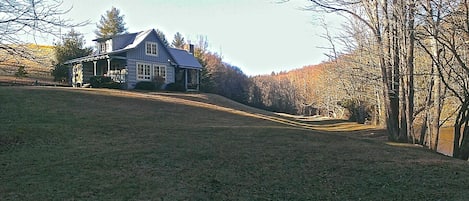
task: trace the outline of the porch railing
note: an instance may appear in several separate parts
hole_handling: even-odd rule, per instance
[[[125,83],[126,79],[127,71],[127,69],[122,69],[120,70],[109,70],[107,74],[105,76],[109,77],[114,81],[120,83]]]

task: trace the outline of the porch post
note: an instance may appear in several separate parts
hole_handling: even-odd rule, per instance
[[[73,75],[74,77],[73,69],[73,65],[74,64],[70,63],[70,68],[68,70],[68,74],[70,79],[68,79],[68,83],[72,85],[74,87],[75,87],[73,81]]]
[[[107,59],[107,73],[106,73],[109,77],[110,67],[110,59]]]
[[[196,70],[197,74],[196,72],[197,76],[197,91],[201,90],[199,89],[200,85],[200,71],[198,70]]]
[[[94,67],[94,76],[98,75],[97,74],[97,61],[93,61]]]
[[[187,77],[188,79],[187,73],[187,69],[184,69],[185,75],[184,83],[185,91],[189,90],[188,89],[188,85],[187,87],[188,82]]]

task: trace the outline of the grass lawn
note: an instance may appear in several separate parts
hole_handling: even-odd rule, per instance
[[[466,200],[469,188],[469,163],[447,157],[413,146],[387,143],[376,136],[381,131],[337,121],[325,122],[303,121],[246,107],[214,95],[194,94],[155,94],[105,90],[37,87],[0,87],[0,200]]]

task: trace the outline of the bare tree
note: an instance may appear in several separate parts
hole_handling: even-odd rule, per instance
[[[440,126],[440,118],[442,110],[443,99],[442,94],[440,77],[438,74],[438,68],[443,64],[440,59],[442,50],[438,42],[438,38],[440,37],[440,27],[442,16],[442,0],[425,0],[421,15],[425,24],[421,27],[422,31],[418,34],[420,35],[417,41],[420,46],[431,60],[430,76],[430,80],[428,84],[428,95],[426,98],[423,111],[425,111],[420,134],[420,144],[427,146],[433,150],[437,150]]]
[[[33,59],[33,54],[29,53],[26,48],[22,48],[26,43],[25,39],[27,36],[40,37],[46,37],[48,36],[59,37],[62,28],[71,28],[85,24],[88,22],[76,23],[72,23],[68,20],[61,17],[71,10],[70,9],[66,10],[62,9],[62,0],[2,0],[0,3],[0,49],[10,55]]]
[[[457,1],[445,1],[441,0],[432,2],[433,8],[438,9],[439,15],[437,19],[442,23],[433,29],[437,31],[432,34],[436,48],[437,46],[442,48],[435,51],[433,59],[435,63],[442,82],[449,91],[456,97],[460,104],[454,124],[454,132],[453,157],[465,160],[469,160],[469,70],[468,61],[469,21],[469,5],[467,0]],[[440,59],[439,53],[442,55]]]
[[[414,32],[415,2],[398,0],[390,1],[385,0],[379,1],[357,1],[341,0],[337,1],[325,0],[310,0],[315,6],[314,8],[322,9],[328,12],[339,12],[357,19],[371,31],[371,35],[377,48],[378,63],[381,70],[382,92],[384,106],[386,118],[386,125],[389,139],[393,141],[406,141],[415,139],[412,132],[413,126],[413,64]]]

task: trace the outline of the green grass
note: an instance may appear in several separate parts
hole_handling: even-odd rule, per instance
[[[353,124],[333,122],[300,122],[244,106],[214,95],[194,94],[148,94],[107,90],[88,90],[65,88],[19,87],[0,87],[0,200],[466,200],[469,183],[468,163],[439,155],[418,147],[387,143],[369,135],[377,130],[357,130]],[[336,130],[341,126],[347,129]]]

